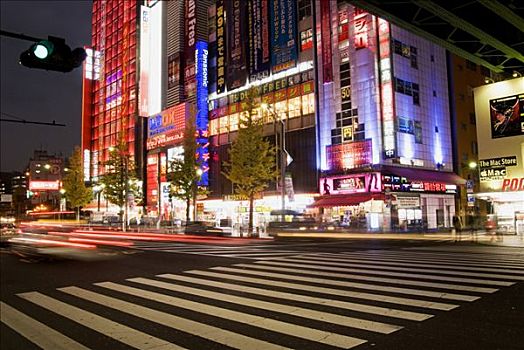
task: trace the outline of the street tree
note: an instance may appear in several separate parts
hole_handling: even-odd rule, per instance
[[[224,163],[225,171],[221,173],[232,182],[236,194],[245,199],[249,200],[249,219],[248,223],[249,233],[253,232],[253,211],[255,196],[265,190],[277,175],[276,165],[275,148],[263,135],[263,122],[258,113],[260,105],[260,101],[256,88],[251,88],[247,93],[245,104],[245,111],[241,113],[237,137],[233,142],[229,151],[229,161]]]
[[[190,211],[191,201],[195,206],[197,195],[202,195],[207,193],[206,189],[197,185],[202,173],[197,156],[197,147],[195,118],[192,115],[186,122],[184,131],[183,148],[183,157],[174,160],[170,162],[169,167],[168,178],[170,182],[170,198],[177,198],[186,202],[186,221],[190,221]]]
[[[67,202],[69,202],[70,207],[76,209],[76,217],[78,221],[80,217],[80,209],[88,204],[92,199],[92,189],[86,186],[84,180],[84,171],[81,148],[76,146],[68,162],[68,170],[63,180],[63,184],[64,196]]]
[[[119,141],[116,146],[109,149],[109,158],[104,164],[105,168],[105,172],[101,177],[100,182],[104,187],[104,194],[107,200],[121,208],[119,214],[121,220],[126,202],[126,195],[136,201],[141,199],[141,193],[136,174],[135,164],[128,151],[128,144],[120,137]]]

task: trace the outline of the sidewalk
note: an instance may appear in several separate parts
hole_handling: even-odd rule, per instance
[[[479,231],[475,233],[468,232],[463,232],[459,235],[452,233],[398,233],[388,232],[366,233],[348,232],[281,232],[276,235],[275,239],[283,238],[287,239],[294,238],[308,238],[331,239],[371,239],[417,240],[440,241],[444,240],[466,242],[473,242],[481,244],[520,248],[524,248],[524,235],[495,235],[489,234],[484,231]]]

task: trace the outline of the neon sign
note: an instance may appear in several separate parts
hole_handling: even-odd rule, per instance
[[[395,127],[394,104],[394,95],[392,83],[392,76],[390,52],[390,34],[389,23],[382,19],[378,18],[379,42],[379,53],[380,87],[381,104],[383,127],[383,146],[385,158],[392,158],[396,157],[396,140]]]
[[[208,179],[208,172],[209,168],[208,164],[209,156],[209,143],[208,139],[209,135],[208,126],[208,78],[208,47],[206,42],[202,41],[197,41],[195,47],[195,57],[196,65],[195,69],[196,85],[196,121],[197,141],[198,145],[197,152],[197,160],[200,165],[202,172],[201,178],[198,185],[203,186],[207,186],[209,182]]]

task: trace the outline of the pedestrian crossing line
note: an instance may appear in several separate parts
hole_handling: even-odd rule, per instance
[[[282,256],[286,256],[295,255],[301,252],[288,252],[284,253],[276,252],[261,252],[257,253],[253,252],[253,253],[232,254],[220,254],[220,256],[227,257],[257,257],[276,256],[274,257]]]
[[[430,247],[410,247],[400,248],[403,250],[409,250],[432,251],[451,251],[453,252],[466,250],[471,252],[478,253],[476,252],[485,253],[494,253],[494,250],[492,246],[476,246],[472,247],[456,246],[452,246]],[[499,255],[509,255],[514,256],[516,252],[514,247],[497,247],[495,253]],[[483,236],[490,239],[492,237]]]
[[[312,292],[323,294],[347,297],[365,300],[376,301],[393,304],[413,306],[438,310],[449,311],[459,306],[452,304],[438,303],[430,302],[422,300],[399,297],[395,297],[364,292],[357,292],[309,285],[305,285],[286,282],[269,280],[265,279],[260,279],[229,274],[224,274],[206,271],[193,270],[185,272],[201,276],[212,277],[237,281],[273,287],[283,287],[289,289],[301,291]],[[255,272],[254,275],[260,275]]]
[[[0,302],[0,314],[1,322],[44,350],[88,350],[90,349],[68,337],[17,310],[9,305],[2,302]]]
[[[361,339],[293,324],[281,321],[222,308],[202,303],[190,301],[176,297],[109,282],[95,283],[95,285],[124,293],[189,310],[249,325],[292,336],[341,348],[353,347],[365,343],[366,340]],[[171,317],[178,317],[142,307],[110,297],[83,290],[74,293],[74,295],[105,305],[119,309],[126,309],[122,311],[136,314],[143,318],[145,312],[162,314],[164,316],[160,320],[162,324],[166,324],[167,319]],[[236,337],[243,338],[247,338],[253,341],[255,340],[239,334],[234,333],[224,338],[230,341]],[[240,349],[255,349],[255,347],[247,346],[244,343]],[[209,334],[197,333],[209,339]],[[264,349],[269,347],[259,347],[257,348]],[[225,344],[234,347],[234,344]],[[72,288],[79,289],[74,287],[67,287]]]
[[[436,288],[456,290],[480,293],[495,293],[498,289],[494,288],[467,286],[456,284],[429,282],[381,277],[375,277],[351,274],[309,270],[303,270],[299,272],[305,275],[321,276],[354,280],[376,282],[390,283],[410,286]],[[286,272],[296,272],[296,269],[283,267],[273,266],[253,265],[252,267],[263,270]],[[472,296],[467,296],[460,294],[450,294],[454,297],[458,297],[458,300],[473,298]],[[405,289],[410,292],[406,293],[411,295],[412,289]],[[234,266],[241,266],[239,263]]]
[[[157,275],[157,277],[207,286],[233,290],[246,293],[300,302],[319,305],[360,312],[413,321],[423,321],[435,315],[375,306],[342,301],[331,299],[314,297],[300,294],[275,291],[271,290],[215,281],[179,275],[167,274]],[[142,278],[134,278],[128,280],[134,282],[148,284],[150,280]]]
[[[243,269],[239,267],[255,268],[259,268],[258,266],[245,264],[236,264],[237,268],[223,267],[219,266],[210,268],[213,270],[244,274],[287,279],[298,281],[325,284],[335,286],[343,287],[364,289],[402,294],[423,296],[435,298],[462,301],[473,301],[481,298],[480,297],[468,295],[448,293],[430,291],[426,290],[394,287],[371,284],[342,281],[331,280],[323,278],[306,277],[302,276],[288,275],[280,273],[268,272],[269,269],[264,269],[267,271],[259,271]],[[444,304],[447,308],[450,304]],[[292,270],[292,272],[296,272],[296,270]]]
[[[498,265],[501,264],[510,264],[513,266],[517,266],[524,268],[524,259],[509,259],[504,256],[494,256],[494,254],[486,254],[480,255],[472,253],[466,257],[457,254],[457,252],[453,253],[442,253],[436,252],[430,253],[426,252],[406,251],[375,251],[366,251],[365,253],[345,252],[342,254],[357,254],[400,257],[406,257],[408,254],[410,258],[431,259],[441,259],[445,261],[459,262],[461,261],[479,263],[485,264],[485,263]]]
[[[382,276],[382,275],[399,277],[416,278],[422,279],[454,282],[475,284],[482,285],[505,286],[511,286],[516,282],[490,280],[482,279],[464,278],[434,275],[406,273],[387,271],[377,271],[373,270],[369,271],[363,269],[345,268],[329,267],[329,271],[337,271],[351,273],[364,273]],[[271,261],[261,261],[256,264],[262,264],[280,266],[286,267],[305,268],[312,270],[324,270],[328,267],[316,265],[304,264],[287,263]],[[362,279],[361,276],[351,275],[346,275],[346,278],[357,279]],[[323,272],[319,272],[319,274],[325,274]],[[422,281],[419,285],[423,285]],[[369,277],[363,276],[367,279]],[[307,272],[301,271],[305,273]]]
[[[285,347],[249,337],[226,330],[166,313],[141,306],[132,303],[80,288],[72,286],[57,289],[63,292],[79,298],[129,314],[168,327],[211,340],[218,343],[237,349],[256,349],[260,350],[269,349],[287,349]],[[147,291],[140,290],[140,297],[147,295]],[[169,304],[178,306],[176,302]],[[152,345],[148,349],[156,349]],[[155,298],[154,301],[161,301]]]
[[[374,261],[377,259],[385,261],[399,261],[421,263],[435,263],[460,267],[463,266],[480,266],[497,269],[506,269],[509,271],[515,271],[524,270],[524,267],[519,267],[511,264],[509,265],[503,263],[499,264],[490,263],[483,261],[463,260],[458,257],[454,259],[451,258],[443,259],[437,256],[429,257],[416,257],[410,254],[413,258],[410,259],[406,258],[406,254],[388,254],[386,253],[380,254],[342,253],[339,253],[334,256],[349,257],[359,259],[366,259]],[[328,256],[329,252],[316,255]]]
[[[444,257],[451,257],[451,258],[459,256],[464,253],[468,255],[468,258],[484,261],[497,262],[501,260],[515,263],[524,264],[524,255],[521,253],[519,257],[519,250],[514,248],[514,253],[510,255],[499,252],[499,249],[495,248],[490,251],[482,251],[478,250],[478,247],[472,246],[467,247],[462,247],[461,249],[453,250],[426,250],[422,249],[418,250],[403,248],[394,252],[413,254],[421,256],[425,256],[438,255]]]
[[[335,314],[303,308],[295,306],[258,300],[228,294],[220,293],[188,287],[179,284],[169,283],[154,280],[138,279],[139,283],[187,294],[200,296],[214,300],[219,300],[240,305],[248,305],[253,308],[282,313],[309,319],[335,324],[343,325],[347,327],[359,329],[384,334],[389,334],[403,328],[399,326],[352,317]],[[271,291],[267,291],[267,295],[271,296]]]
[[[144,350],[149,350],[154,348],[156,350],[179,350],[184,348],[142,332],[110,320],[55,299],[38,292],[28,292],[16,294],[22,298],[59,315],[69,319],[134,348]]]
[[[364,259],[361,257],[357,259],[353,258],[343,257],[337,254],[327,254],[321,253],[319,254],[303,255],[295,257],[298,258],[306,257],[311,260],[328,261],[354,262],[357,263],[373,263],[374,265],[399,266],[408,266],[438,268],[442,268],[452,270],[460,270],[484,272],[494,272],[507,273],[524,274],[524,271],[520,272],[515,270],[496,268],[489,268],[470,266],[463,266],[439,264],[415,263],[407,263],[408,259],[392,259],[384,260],[386,259],[368,258]]]
[[[451,271],[447,270],[435,269],[430,268],[426,269],[410,267],[378,266],[362,263],[339,262],[333,261],[318,261],[305,256],[306,257],[280,258],[275,258],[274,261],[292,262],[316,264],[320,265],[348,267],[363,268],[371,269],[372,270],[377,269],[397,271],[419,272],[452,275],[457,276],[480,277],[484,278],[507,279],[520,281],[524,281],[524,276],[497,274],[491,274],[475,272]]]

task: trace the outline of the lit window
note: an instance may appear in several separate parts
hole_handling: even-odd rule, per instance
[[[217,135],[218,133],[218,125],[219,119],[214,119],[209,121],[209,129],[210,135]]]
[[[288,105],[289,110],[288,115],[289,118],[292,118],[301,116],[301,102],[302,98],[301,97],[297,97],[289,100]]]
[[[219,119],[219,133],[226,133],[228,132],[229,122],[229,118],[233,116],[225,116],[220,118]]]

